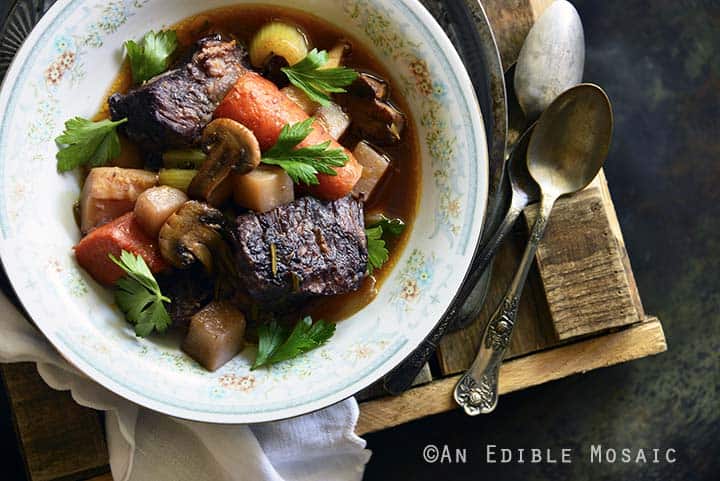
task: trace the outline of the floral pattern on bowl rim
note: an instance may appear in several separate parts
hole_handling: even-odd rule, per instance
[[[469,79],[447,38],[416,0],[308,0],[301,6],[289,0],[268,0],[264,3],[325,12],[325,18],[339,24],[370,47],[395,76],[392,83],[408,98],[418,128],[423,165],[421,206],[407,248],[376,299],[362,311],[339,324],[337,335],[328,344],[302,357],[262,370],[248,371],[254,348],[250,347],[217,372],[209,374],[178,349],[178,338],[137,339],[111,301],[111,293],[101,288],[76,266],[71,249],[78,235],[68,207],[79,192],[73,176],[58,176],[54,169],[54,139],[67,117],[92,114],[119,66],[122,42],[206,9],[245,2],[234,0],[208,0],[200,10],[182,2],[170,14],[164,6],[172,0],[60,0],[41,21],[15,59],[0,93],[0,232],[0,255],[18,295],[41,330],[70,362],[112,391],[157,411],[195,420],[238,423],[266,421],[305,413],[348,397],[389,370],[412,350],[433,327],[462,280],[483,221],[487,186],[487,154],[482,123]],[[33,216],[40,212],[45,216],[38,223]]]

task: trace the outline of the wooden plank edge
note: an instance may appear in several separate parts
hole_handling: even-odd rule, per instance
[[[661,353],[667,350],[666,341],[661,323],[657,318],[648,317],[643,322],[629,326],[613,333],[576,342],[508,361],[501,366],[499,393],[504,394],[585,372]],[[457,408],[452,396],[452,392],[461,375],[456,375],[410,390],[399,396],[382,398],[362,403],[356,433],[361,435],[389,428],[431,415],[448,411]]]
[[[631,264],[617,214],[606,177],[602,168],[596,180],[597,184],[600,188],[603,199],[606,200],[605,207],[611,229],[620,246],[622,256],[622,260],[626,273],[630,290],[630,294],[634,304],[641,318],[645,318],[645,313],[639,291]]]

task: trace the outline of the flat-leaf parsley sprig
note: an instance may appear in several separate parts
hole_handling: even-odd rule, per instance
[[[272,321],[258,327],[258,350],[256,358],[251,369],[256,369],[260,367],[285,361],[303,354],[320,346],[332,337],[335,331],[335,324],[320,320],[314,323],[312,318],[308,316],[298,322],[292,330],[276,321]]]
[[[152,31],[148,32],[139,43],[132,40],[125,41],[125,45],[131,68],[133,80],[135,84],[140,84],[163,72],[168,69],[172,55],[178,47],[177,35],[174,30],[156,32]]]
[[[345,67],[323,68],[328,60],[328,54],[325,50],[320,51],[313,49],[303,60],[292,66],[281,69],[293,85],[303,91],[313,101],[325,106],[330,104],[330,94],[347,92],[344,88],[353,83],[359,75],[355,70]]]
[[[113,254],[109,254],[109,258],[125,272],[126,276],[116,281],[115,298],[116,304],[125,315],[127,320],[135,326],[136,336],[145,337],[154,331],[163,332],[171,325],[171,319],[163,303],[171,303],[170,299],[163,295],[156,280],[142,257],[122,250],[119,260]]]
[[[127,121],[127,119],[112,121],[108,119],[95,122],[79,117],[75,117],[65,122],[65,128],[63,133],[54,140],[61,147],[56,155],[58,172],[64,172],[72,170],[82,165],[93,167],[101,166],[119,156],[121,148],[116,128]]]
[[[388,235],[399,236],[405,230],[405,223],[400,219],[391,219],[382,214],[378,221],[365,229],[367,239],[368,259],[368,274],[372,274],[375,269],[379,269],[389,260],[389,253],[383,236]]]
[[[279,166],[285,170],[295,183],[304,183],[308,185],[315,185],[319,183],[317,176],[320,173],[333,176],[337,175],[333,167],[342,167],[350,160],[342,149],[330,149],[330,141],[308,147],[296,148],[310,133],[313,129],[312,125],[315,119],[311,118],[298,123],[285,125],[282,129],[278,139],[274,146],[264,153],[261,161],[266,164]]]

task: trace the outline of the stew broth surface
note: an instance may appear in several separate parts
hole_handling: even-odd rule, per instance
[[[214,33],[221,33],[234,37],[247,46],[255,32],[263,25],[272,20],[281,20],[298,25],[307,35],[311,48],[330,50],[342,37],[352,44],[352,52],[344,58],[344,65],[362,71],[373,72],[391,83],[391,99],[406,116],[406,124],[400,143],[382,149],[392,160],[391,166],[373,195],[365,204],[365,213],[382,212],[389,217],[398,217],[404,220],[407,226],[404,233],[396,239],[387,238],[390,258],[383,268],[366,278],[360,290],[351,293],[314,299],[303,308],[304,313],[330,321],[338,321],[355,313],[371,301],[388,273],[399,258],[411,231],[418,205],[421,179],[421,171],[417,138],[410,110],[406,102],[393,87],[390,74],[365,46],[341,29],[318,17],[296,10],[274,6],[252,5],[238,5],[208,11],[183,20],[171,28],[177,31],[180,54],[201,37]],[[125,93],[132,87],[132,80],[129,64],[125,62],[110,89],[95,120],[109,117],[107,97],[116,92]],[[122,154],[115,162],[117,166],[142,168],[144,164],[138,149],[133,143],[121,136]],[[340,139],[342,144],[352,150],[355,146],[344,137]]]

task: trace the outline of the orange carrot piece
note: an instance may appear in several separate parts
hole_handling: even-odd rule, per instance
[[[156,273],[166,269],[167,265],[161,256],[157,241],[146,234],[137,221],[134,213],[130,212],[94,230],[82,239],[74,248],[77,261],[95,280],[102,284],[111,285],[125,275],[124,271],[109,258],[110,253],[119,259],[122,249],[142,257],[152,272]]]

